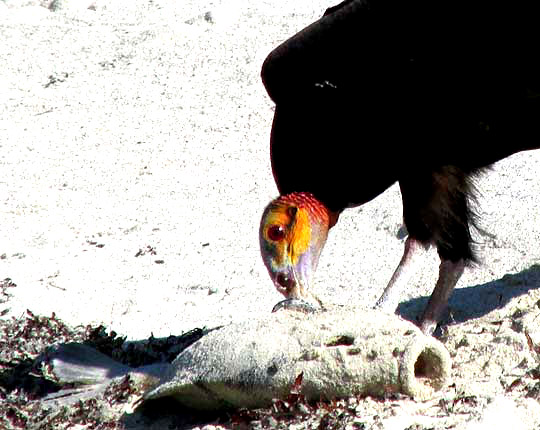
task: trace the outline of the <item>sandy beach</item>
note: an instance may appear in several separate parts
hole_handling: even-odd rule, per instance
[[[258,231],[262,209],[277,193],[270,167],[268,142],[274,108],[259,79],[262,61],[275,46],[320,16],[335,0],[194,1],[190,0],[58,1],[56,9],[48,2],[5,0],[0,2],[0,275],[15,282],[3,318],[19,317],[28,309],[41,316],[55,314],[72,326],[102,324],[131,340],[180,334],[196,327],[214,327],[270,311],[281,297],[274,289],[259,254]],[[529,151],[503,160],[479,180],[481,225],[494,236],[479,238],[481,265],[463,275],[451,305],[462,322],[485,316],[494,309],[491,287],[505,283],[511,276],[540,263],[540,151]],[[313,287],[323,302],[370,304],[380,295],[401,257],[403,245],[400,189],[395,186],[365,206],[346,211],[330,234]],[[401,309],[406,315],[426,302],[438,274],[438,257],[432,249],[429,263],[409,286]]]

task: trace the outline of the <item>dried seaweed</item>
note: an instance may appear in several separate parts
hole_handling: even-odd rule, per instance
[[[132,367],[160,362],[170,362],[184,349],[204,335],[208,331],[204,329],[195,329],[182,335],[159,339],[152,337],[142,342],[126,342],[126,338],[119,336],[113,331],[108,332],[104,326],[93,327],[91,326],[71,328],[65,324],[53,313],[51,317],[36,316],[29,310],[24,317],[0,320],[0,429],[37,429],[41,430],[67,428],[76,425],[82,425],[87,429],[112,430],[124,428],[117,417],[112,417],[110,411],[112,406],[125,404],[136,391],[129,376],[112,383],[99,398],[91,398],[78,401],[72,405],[53,408],[38,400],[67,386],[61,387],[56,381],[46,362],[42,360],[43,354],[51,345],[59,343],[81,342],[93,347],[116,360]],[[9,281],[4,281],[2,285],[10,288]]]

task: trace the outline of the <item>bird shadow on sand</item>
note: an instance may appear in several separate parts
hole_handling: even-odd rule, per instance
[[[506,274],[502,278],[479,285],[475,285],[456,289],[448,302],[451,315],[451,322],[460,323],[486,316],[493,311],[504,308],[509,302],[518,297],[527,295],[533,290],[540,290],[540,264],[534,264],[529,268],[514,274]],[[429,297],[425,296],[402,302],[398,307],[396,313],[408,320],[416,322],[427,304]]]

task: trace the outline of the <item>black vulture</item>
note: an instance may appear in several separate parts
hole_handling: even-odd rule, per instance
[[[288,299],[283,304],[313,303],[309,285],[329,230],[337,221],[342,210],[367,203],[398,181],[402,195],[404,223],[409,233],[402,259],[376,306],[393,310],[399,302],[399,289],[409,280],[418,250],[434,245],[441,259],[439,279],[420,321],[423,332],[432,333],[446,308],[448,299],[465,267],[476,261],[471,235],[477,224],[471,201],[475,197],[474,178],[489,168],[492,163],[520,151],[540,148],[540,26],[534,1],[501,2],[489,0],[454,2],[427,0],[348,0],[326,11],[323,17],[287,40],[269,54],[262,67],[262,80],[275,106],[270,142],[272,170],[280,195],[266,207],[261,221],[260,241],[263,260],[277,289]]]

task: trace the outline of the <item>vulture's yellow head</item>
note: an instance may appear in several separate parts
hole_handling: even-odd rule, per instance
[[[288,299],[305,299],[310,297],[309,287],[312,276],[316,269],[321,252],[326,240],[332,217],[327,208],[312,195],[308,193],[292,193],[280,197],[272,201],[265,209],[261,220],[259,237],[262,257],[277,290]]]

